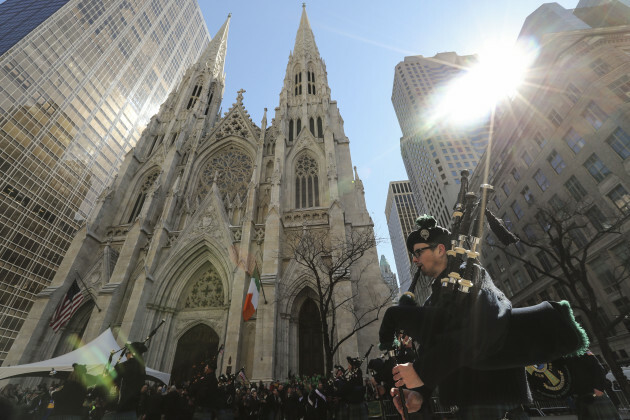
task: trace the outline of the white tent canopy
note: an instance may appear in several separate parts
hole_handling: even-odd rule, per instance
[[[58,372],[73,372],[73,363],[83,364],[87,366],[88,373],[95,375],[100,374],[109,357],[111,351],[117,350],[120,348],[113,335],[110,328],[102,333],[102,334],[92,341],[81,347],[69,353],[51,359],[33,363],[15,366],[5,367],[0,367],[0,380],[6,379],[19,376],[40,376],[49,372],[54,369]],[[146,372],[147,377],[160,381],[166,384],[170,382],[170,374],[154,370],[147,367]],[[112,365],[116,364],[119,355],[115,355]],[[125,360],[124,355],[121,361]]]

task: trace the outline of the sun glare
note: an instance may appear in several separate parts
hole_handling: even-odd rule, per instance
[[[459,124],[472,123],[487,116],[498,102],[504,98],[513,96],[523,81],[526,71],[536,57],[535,52],[513,47],[495,47],[486,50],[478,55],[479,59],[476,65],[472,67],[450,83],[439,100],[434,119]]]

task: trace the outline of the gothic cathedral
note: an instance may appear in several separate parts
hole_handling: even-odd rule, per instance
[[[230,109],[221,118],[220,109],[224,87],[229,18],[149,123],[136,147],[128,153],[117,177],[98,199],[98,204],[74,239],[51,285],[40,294],[5,362],[5,366],[43,360],[72,350],[68,337],[77,336],[87,343],[110,327],[119,341],[142,341],[163,318],[165,322],[151,341],[145,360],[150,368],[172,373],[173,381],[184,380],[192,364],[216,354],[220,344],[225,349],[218,359],[218,371],[236,373],[242,366],[250,380],[285,379],[291,373],[325,373],[316,289],[311,274],[286,253],[287,236],[311,230],[343,236],[367,230],[373,238],[372,221],[366,208],[362,183],[352,166],[349,145],[336,101],[331,100],[325,65],[319,54],[304,8],[274,118],[268,126],[266,111],[259,128],[245,109],[242,89]],[[375,294],[389,300],[389,291],[381,276],[376,248],[371,246],[337,286],[334,298],[351,309],[337,315],[337,333],[340,337],[352,329]],[[56,334],[47,326],[55,308],[76,278],[87,297],[69,323]],[[372,343],[378,343],[378,320],[340,343],[333,362],[344,364],[346,356],[361,357]],[[245,322],[241,313],[253,271],[260,272],[261,293],[256,314]]]

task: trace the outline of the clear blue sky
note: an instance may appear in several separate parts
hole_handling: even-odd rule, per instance
[[[319,51],[326,64],[332,99],[337,101],[350,143],[353,163],[364,183],[367,208],[375,224],[376,235],[386,239],[378,248],[379,255],[384,254],[395,271],[395,265],[384,212],[389,181],[408,179],[401,157],[399,143],[401,133],[391,101],[394,68],[405,56],[414,55],[432,56],[440,52],[453,51],[461,55],[473,54],[482,50],[484,45],[515,41],[525,18],[543,3],[537,0],[509,0],[379,1],[318,0],[306,3],[306,9]],[[264,107],[268,108],[269,124],[279,100],[289,54],[293,48],[302,10],[302,1],[277,0],[269,1],[244,0],[236,1],[198,0],[211,36],[221,27],[228,14],[232,13],[228,42],[226,65],[226,86],[222,109],[226,112],[235,100],[237,89],[245,89],[244,104],[255,123],[260,124]],[[578,0],[561,0],[559,4],[568,9],[576,7]]]

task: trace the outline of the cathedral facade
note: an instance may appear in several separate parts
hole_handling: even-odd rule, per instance
[[[235,373],[243,366],[251,380],[285,379],[292,373],[324,373],[319,324],[320,315],[314,276],[287,252],[287,237],[313,230],[344,239],[357,232],[372,232],[372,221],[366,208],[362,183],[352,166],[348,141],[336,102],[331,100],[325,65],[320,56],[304,9],[293,49],[290,56],[275,116],[268,126],[266,110],[259,127],[245,111],[243,90],[238,92],[236,101],[222,117],[219,112],[224,90],[224,68],[230,17],[226,20],[197,63],[190,68],[147,127],[136,147],[128,153],[116,179],[100,196],[95,210],[76,236],[51,285],[40,294],[5,362],[5,366],[41,360],[72,350],[72,336],[88,342],[110,327],[119,341],[142,341],[162,320],[166,321],[151,340],[146,358],[148,367],[172,373],[174,380],[184,380],[192,364],[216,354],[222,344],[225,351],[218,355],[219,371]],[[335,289],[333,300],[344,303],[345,311],[337,310],[334,340],[340,340],[333,362],[344,364],[346,356],[362,356],[371,344],[378,342],[378,320],[345,338],[377,296],[392,300],[380,272],[375,246],[365,252]],[[54,309],[75,280],[87,298],[67,325],[56,335],[48,325]],[[244,322],[242,309],[253,272],[260,272],[261,294],[255,316]]]

